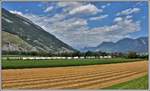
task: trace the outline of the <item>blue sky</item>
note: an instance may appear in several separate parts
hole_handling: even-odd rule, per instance
[[[148,36],[148,3],[145,1],[134,2],[128,1],[124,2],[4,2],[2,3],[2,7],[8,10],[13,13],[18,14],[25,17],[29,19],[50,33],[54,35],[61,40],[78,49],[89,46],[96,46],[103,42],[104,41],[110,41],[115,42],[123,38],[127,37],[132,38],[136,38],[144,36]]]

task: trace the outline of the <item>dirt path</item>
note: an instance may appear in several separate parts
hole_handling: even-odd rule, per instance
[[[43,68],[23,69],[16,69],[2,70],[2,86],[3,88],[16,89],[97,89],[102,88],[116,84],[130,80],[140,77],[148,73],[148,61],[141,61],[139,62],[122,63],[114,64],[97,65],[83,66],[65,67],[47,68]]]

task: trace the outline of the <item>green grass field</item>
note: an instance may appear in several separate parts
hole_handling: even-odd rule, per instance
[[[115,85],[105,88],[103,89],[148,89],[148,75],[146,75],[144,76],[139,78],[126,82]]]
[[[133,59],[117,58],[112,58],[110,59],[61,59],[61,60],[59,59],[55,60],[57,59],[53,60],[2,60],[2,69],[10,69],[25,68],[37,68],[52,67],[58,67],[73,66],[89,65],[99,64],[103,64],[118,63],[129,62],[140,61],[144,59]]]

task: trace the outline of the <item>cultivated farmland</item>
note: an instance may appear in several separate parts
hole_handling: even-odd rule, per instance
[[[14,69],[2,70],[2,88],[6,89],[10,88],[8,89],[98,89],[108,87],[113,85],[116,84],[124,82],[140,77],[144,76],[148,71],[148,61],[139,61],[135,62],[122,63],[112,64],[92,65],[87,66],[83,66],[65,67],[43,68],[22,69]]]
[[[34,60],[36,59],[28,60],[30,59],[22,60],[11,59],[9,60],[2,60],[2,68],[5,69],[16,69],[21,68],[19,69],[24,68],[39,68],[54,67],[60,67],[75,66],[91,65],[101,64],[105,64],[118,63],[133,62],[137,61],[141,61],[144,59],[134,59],[118,58],[112,58],[110,59],[57,59],[51,60],[53,59],[49,60]]]

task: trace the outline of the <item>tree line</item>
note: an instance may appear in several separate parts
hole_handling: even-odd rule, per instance
[[[148,54],[146,55],[140,55],[135,52],[131,52],[125,53],[117,52],[109,53],[100,51],[94,52],[91,51],[83,52],[78,51],[74,52],[69,52],[57,53],[53,53],[39,52],[34,52],[36,51],[31,52],[27,52],[13,51],[2,51],[2,55],[16,55],[31,56],[36,56],[51,57],[55,56],[58,57],[83,57],[85,58],[89,56],[94,56],[95,58],[99,58],[101,56],[107,56],[116,57],[131,58],[147,58],[148,60]]]
[[[47,56],[52,57],[52,56],[67,57],[76,57],[76,56],[80,57],[83,56],[81,57],[91,56],[95,56],[96,57],[101,56],[105,56],[110,55],[108,53],[104,52],[90,52],[92,51],[82,52],[78,51],[74,52],[69,52],[57,53],[53,53],[39,52],[34,52],[36,51],[30,52],[16,51],[2,51],[2,55],[19,55],[30,56],[28,55],[33,56]]]
[[[85,58],[89,56],[94,56],[95,58],[99,58],[101,56],[107,56],[116,57],[131,58],[147,58],[148,60],[148,54],[146,55],[140,55],[135,52],[130,52],[126,53],[116,52],[110,53],[98,51],[99,52],[86,51],[88,52],[82,52],[78,51],[74,52],[70,52],[56,53],[50,53],[42,52],[38,52],[32,51],[34,52],[28,52],[14,51],[2,51],[2,55],[16,55],[31,56],[36,56],[51,57],[55,56],[58,57],[83,57]]]

